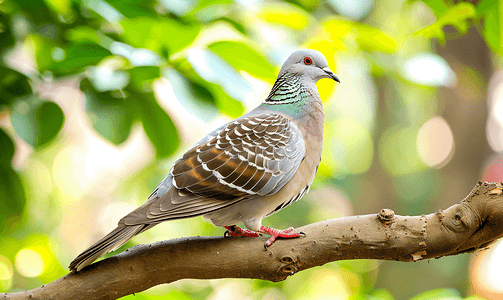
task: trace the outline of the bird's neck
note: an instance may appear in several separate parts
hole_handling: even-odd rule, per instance
[[[301,101],[308,96],[308,92],[299,75],[292,73],[285,73],[278,77],[268,97],[266,98],[265,103],[272,105],[282,105],[286,104],[295,103]]]
[[[302,77],[293,73],[284,73],[278,77],[269,95],[266,99],[263,105],[268,107],[268,109],[278,111],[291,116],[305,113],[305,109],[311,107],[310,102],[315,101],[319,101],[319,97],[315,84],[313,88],[303,82],[304,81]]]

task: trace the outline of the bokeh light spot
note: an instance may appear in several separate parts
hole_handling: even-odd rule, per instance
[[[502,152],[503,150],[503,124],[498,121],[493,115],[490,115],[487,120],[486,127],[486,136],[489,144],[492,150],[496,152]]]
[[[44,272],[45,264],[41,254],[33,250],[29,249],[21,249],[16,255],[15,260],[15,264],[16,268],[20,274],[26,277],[37,277],[39,276]]]
[[[498,152],[503,151],[503,115],[501,112],[503,109],[503,72],[497,72],[491,76],[487,93],[488,95],[488,117],[486,125],[486,134],[489,144],[493,151]]]
[[[358,284],[359,280],[358,275],[344,268],[338,268],[337,270],[331,269],[311,269],[295,274],[295,276],[288,277],[284,284],[285,285],[284,290],[289,293],[288,299],[349,299],[349,297],[352,293],[350,285]]]
[[[430,167],[439,168],[443,167],[452,158],[454,151],[454,140],[452,132],[446,121],[441,117],[435,117],[424,123],[420,129],[417,136],[417,147],[419,155],[423,161]]]
[[[330,270],[319,270],[314,272],[312,276],[312,284],[310,288],[310,292],[311,299],[347,299],[351,293],[350,292],[347,283],[341,273],[336,271]]]
[[[330,0],[326,2],[334,7],[339,13],[349,18],[354,20],[358,20],[362,18],[367,15],[373,6],[373,0],[362,0],[352,1],[334,0]]]
[[[4,256],[0,255],[0,281],[8,280],[12,278],[13,274],[13,268],[12,264],[9,259],[8,259]]]
[[[502,182],[503,180],[503,155],[499,154],[495,154],[490,160],[489,164],[488,164],[483,177],[484,180],[490,182]]]
[[[71,144],[60,151],[54,160],[53,165],[53,177],[57,187],[67,195],[71,195],[74,197],[66,197],[66,199],[76,199],[81,197],[84,192],[83,181],[79,181],[76,177],[80,174],[76,174],[75,170],[85,170],[85,162],[82,158],[84,155],[81,148],[80,150]]]
[[[421,53],[423,54],[418,54],[409,59],[404,63],[402,71],[403,77],[412,82],[428,86],[454,86],[457,80],[454,72],[443,58],[438,55],[430,53]]]
[[[489,250],[481,252],[475,257],[473,265],[472,278],[474,287],[476,290],[480,290],[488,292],[503,293],[503,285],[501,284],[503,281],[503,241],[498,241]]]

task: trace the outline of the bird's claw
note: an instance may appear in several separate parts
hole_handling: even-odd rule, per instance
[[[258,237],[259,235],[259,233],[251,230],[241,228],[237,226],[224,226],[227,230],[225,234],[223,235],[225,236],[227,235],[231,237],[234,236],[239,236],[254,237]]]
[[[272,228],[265,226],[261,226],[260,231],[266,234],[267,234],[271,235],[264,245],[265,249],[272,245],[277,238],[293,238],[300,237],[302,233],[305,237],[306,234],[302,232],[291,232],[295,229],[292,227],[290,227],[284,230],[280,230]]]

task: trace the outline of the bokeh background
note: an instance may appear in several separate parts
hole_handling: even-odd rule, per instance
[[[241,0],[0,0],[0,292],[13,292],[31,289],[66,275],[70,260],[113,228],[121,217],[145,201],[178,156],[210,130],[252,109],[265,99],[285,58],[300,47],[322,51],[342,83],[320,80],[318,86],[326,111],[325,142],[321,166],[310,193],[297,203],[266,219],[264,225],[285,228],[349,215],[375,213],[386,206],[403,215],[431,213],[462,200],[479,180],[503,181],[503,115],[502,28],[503,4],[496,0],[469,1],[433,0],[299,0],[281,1]],[[412,263],[366,260],[336,262],[301,272],[278,283],[255,280],[185,280],[157,287],[124,299],[463,299],[503,299],[503,242],[498,242],[486,251]],[[135,244],[195,235],[222,235],[224,231],[198,218],[165,223],[132,239],[122,250]]]

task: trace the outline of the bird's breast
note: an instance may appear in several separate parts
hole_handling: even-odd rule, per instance
[[[296,124],[303,136],[305,147],[305,154],[296,173],[292,178],[277,194],[270,196],[270,200],[272,209],[266,215],[270,215],[282,209],[301,198],[308,190],[314,179],[321,159],[323,140],[324,114],[323,107],[320,100],[309,104],[311,107],[305,107],[304,114],[297,120]]]

